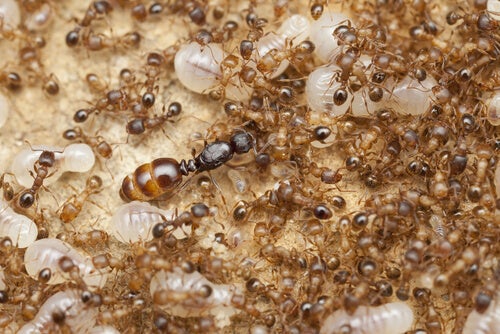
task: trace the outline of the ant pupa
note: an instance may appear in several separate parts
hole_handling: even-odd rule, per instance
[[[26,248],[36,240],[38,233],[38,229],[35,223],[29,218],[23,215],[17,213],[11,208],[10,208],[6,202],[0,199],[0,238],[9,237],[13,244],[19,248]]]
[[[341,47],[338,44],[338,39],[333,33],[339,25],[348,25],[352,26],[352,20],[348,17],[341,13],[327,11],[322,14],[320,18],[312,23],[310,29],[309,39],[313,42],[316,47],[315,52],[323,63],[328,63],[339,51]]]
[[[239,312],[232,304],[232,297],[241,293],[240,289],[235,285],[225,284],[216,284],[211,282],[205,277],[197,271],[186,272],[176,266],[172,272],[162,271],[157,272],[153,277],[150,284],[150,292],[153,299],[153,303],[161,308],[165,307],[173,314],[180,317],[185,317],[205,315],[213,315],[217,320],[217,325],[221,327],[229,324],[229,317]]]
[[[246,86],[241,86],[234,82],[237,78],[236,77],[228,78],[224,78],[222,64],[226,57],[226,55],[219,45],[214,43],[210,43],[202,46],[195,42],[182,46],[177,52],[174,61],[175,71],[181,83],[189,89],[197,93],[206,94],[215,89],[221,84],[225,84],[224,80],[229,80],[225,89],[225,96],[230,99],[235,100],[247,100],[250,92]]]
[[[404,333],[411,329],[414,319],[414,314],[412,310],[406,303],[400,302],[395,302],[377,306],[359,306],[351,316],[344,310],[339,310],[328,316],[323,323],[320,332],[322,334],[331,334],[343,332],[358,334],[369,332],[375,333],[396,334]]]
[[[70,245],[58,239],[48,238],[38,240],[31,244],[26,250],[24,257],[24,261],[27,273],[34,279],[39,279],[39,274],[43,269],[48,268],[51,274],[47,284],[59,284],[68,280],[70,275],[65,273],[66,267],[62,268],[62,261],[66,266],[66,262],[72,263],[72,266],[78,269],[77,272],[80,278],[90,287],[103,287],[107,278],[107,274],[103,269],[97,270],[92,263],[91,257],[86,257],[81,254]],[[73,269],[69,268],[70,272]]]
[[[488,334],[497,332],[500,327],[500,304],[495,300],[493,300],[485,311],[481,313],[475,309],[470,312],[464,325],[463,334],[472,334],[481,333]]]
[[[308,37],[310,28],[309,20],[302,15],[296,14],[285,20],[276,32],[277,33],[272,32],[265,35],[257,41],[255,46],[257,55],[256,64],[272,50],[283,51],[288,47],[286,43],[293,43],[294,46],[298,45]],[[279,66],[269,74],[269,78],[275,78],[284,72],[288,65],[288,61],[285,60],[280,62]]]
[[[113,215],[111,222],[111,230],[113,235],[120,241],[124,243],[146,242],[152,240],[154,237],[153,228],[160,223],[167,223],[167,221],[173,221],[173,216],[172,212],[166,211],[144,202],[133,201],[119,207]]]

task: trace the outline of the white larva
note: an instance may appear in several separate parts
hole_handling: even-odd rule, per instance
[[[498,91],[490,98],[489,98],[486,104],[486,118],[489,122],[491,124],[494,126],[500,126],[500,91]]]
[[[16,0],[0,0],[0,21],[4,25],[10,28],[17,28],[21,21],[21,14],[19,6]]]
[[[404,114],[421,115],[431,108],[432,105],[435,98],[432,88],[438,84],[436,80],[428,73],[425,80],[419,81],[408,76],[404,77],[401,81],[397,83],[392,91],[391,97],[387,106],[399,111]],[[384,94],[389,94],[389,92],[384,92]]]
[[[315,44],[315,52],[320,60],[324,63],[330,62],[333,58],[341,49],[337,42],[337,38],[333,34],[334,30],[340,25],[347,25],[354,26],[348,17],[343,14],[329,11],[327,11],[316,21],[311,24],[309,39]]]
[[[205,315],[210,315],[214,316],[218,326],[222,327],[229,324],[229,318],[239,311],[231,305],[231,300],[234,294],[242,292],[235,285],[223,284],[215,284],[211,282],[198,272],[186,273],[179,268],[174,268],[173,272],[160,271],[153,276],[150,285],[150,292],[153,297],[158,291],[166,291],[172,298],[172,302],[161,306],[172,315],[182,317],[187,317]],[[208,286],[212,289],[211,294],[207,297],[201,295],[201,291],[206,287],[203,286]]]
[[[54,312],[64,312],[64,324],[68,326],[72,333],[88,333],[95,324],[97,318],[98,312],[97,308],[90,305],[86,305],[81,298],[81,293],[77,290],[72,289],[70,290],[60,291],[48,298],[39,310],[35,318],[23,326],[18,332],[18,334],[35,334],[60,332],[57,330],[58,326],[53,319]]]
[[[173,212],[162,210],[146,202],[133,201],[119,207],[115,212],[111,221],[111,233],[120,241],[124,243],[146,242],[153,239],[152,230],[156,224],[163,222],[167,219],[172,220],[173,218]]]
[[[479,313],[474,309],[468,316],[464,326],[463,334],[493,334],[498,333],[500,326],[500,305],[494,299],[484,313]]]
[[[343,115],[350,109],[354,116],[366,116],[372,114],[377,110],[383,107],[389,98],[389,94],[385,91],[382,99],[378,102],[374,102],[369,99],[367,88],[361,89],[352,94],[348,89],[348,95],[347,99],[342,105],[335,105],[333,101],[334,93],[343,86],[336,78],[340,72],[340,68],[334,64],[329,66],[319,67],[310,74],[307,81],[305,91],[309,107],[314,111],[322,113],[326,113],[333,117]]]
[[[0,200],[0,238],[9,237],[14,245],[19,248],[26,248],[36,240],[38,233],[37,225],[29,218],[23,215],[16,213],[13,209],[9,207],[8,203],[1,199]]]
[[[227,80],[225,90],[225,96],[230,99],[237,100],[245,100],[249,98],[251,92],[248,87],[239,83],[237,75],[226,79],[222,73],[221,63],[226,55],[218,44],[212,43],[203,46],[195,42],[192,42],[181,47],[175,55],[174,63],[175,71],[180,82],[187,88],[199,94],[207,94],[211,91],[219,88],[223,80]]]
[[[500,21],[500,0],[488,0],[486,8],[492,18],[498,21]]]
[[[50,23],[53,16],[53,11],[51,7],[48,3],[44,3],[35,11],[28,16],[27,17],[24,22],[27,29],[31,31],[39,31],[45,29]]]
[[[257,58],[253,60],[257,62],[271,50],[276,49],[279,51],[284,51],[287,46],[296,46],[308,37],[310,29],[310,24],[308,19],[304,16],[296,14],[284,21],[276,33],[269,33],[259,39],[256,45],[256,54]],[[285,71],[289,64],[288,60],[283,60],[279,66],[268,76],[271,78],[275,78]]]
[[[181,83],[187,88],[193,91],[201,94],[206,93],[210,90],[215,88],[222,77],[220,64],[224,58],[224,53],[220,46],[212,43],[202,46],[195,42],[192,42],[181,47],[176,54],[174,61],[175,71]]]
[[[53,174],[44,179],[44,185],[49,185],[55,182],[64,172],[78,172],[83,173],[88,171],[94,166],[95,160],[95,156],[90,146],[86,144],[78,143],[71,144],[64,148],[45,146],[35,147],[23,150],[16,155],[11,166],[11,171],[20,185],[27,188],[32,186],[33,180],[33,175],[37,175],[34,171],[34,164],[38,159],[43,150],[53,151],[55,154],[56,163],[53,169]]]
[[[2,128],[5,124],[7,120],[10,113],[11,108],[11,104],[6,96],[1,92],[0,93],[0,128]]]
[[[406,332],[411,329],[414,319],[414,315],[412,310],[407,304],[400,302],[395,302],[376,307],[360,306],[356,310],[351,316],[344,310],[338,310],[326,318],[320,330],[320,334],[329,334],[349,332],[351,334],[401,334]]]
[[[102,269],[97,270],[92,263],[92,259],[81,254],[70,245],[58,239],[50,238],[35,241],[27,249],[24,256],[25,267],[27,272],[33,279],[37,279],[41,270],[47,268],[51,270],[51,277],[47,284],[58,284],[64,282],[69,279],[69,274],[62,272],[59,265],[60,259],[64,256],[70,258],[79,269],[79,275],[89,287],[103,287],[107,278],[107,271]]]

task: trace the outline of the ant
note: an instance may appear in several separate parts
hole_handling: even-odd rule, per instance
[[[157,198],[175,189],[181,182],[183,177],[195,172],[197,173],[216,169],[233,158],[234,153],[239,154],[247,153],[254,145],[253,137],[248,132],[237,132],[231,136],[230,141],[216,141],[206,145],[201,153],[193,159],[178,161],[172,158],[159,158],[138,167],[134,173],[124,178],[120,191],[120,195],[123,200],[128,201],[136,200],[147,201]]]
[[[69,223],[75,219],[82,210],[83,205],[90,195],[98,193],[102,190],[102,180],[98,175],[93,175],[87,180],[85,188],[80,193],[76,195],[72,195],[63,205],[59,216],[62,221],[66,223]]]
[[[50,151],[43,151],[35,164],[35,169],[36,175],[32,185],[30,189],[23,191],[19,197],[19,206],[25,209],[31,207],[34,203],[36,195],[38,191],[43,185],[44,179],[49,176],[49,168],[54,167],[56,161],[54,152]]]
[[[147,118],[149,117],[142,117],[136,118],[128,122],[126,128],[128,134],[134,135],[138,135],[144,133],[148,129],[153,129],[159,127],[167,121],[171,121],[170,118],[179,115],[182,109],[182,105],[177,102],[173,102],[169,105],[167,110],[165,110],[165,106],[163,106],[163,115]]]
[[[90,137],[85,134],[80,127],[76,127],[71,129],[66,130],[63,134],[63,138],[69,140],[75,140],[79,139],[79,140],[84,142],[95,149],[97,153],[101,156],[106,159],[111,157],[112,153],[112,147],[106,142],[102,136]]]

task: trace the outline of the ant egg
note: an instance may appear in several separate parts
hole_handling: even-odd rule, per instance
[[[500,21],[500,0],[487,0],[486,10],[492,18],[498,21]]]
[[[3,25],[7,25],[10,28],[15,28],[19,25],[21,20],[21,16],[20,9],[18,3],[14,0],[0,0],[0,13],[1,21],[3,21]]]
[[[315,52],[320,60],[324,63],[328,63],[341,49],[336,38],[333,33],[339,25],[347,25],[353,26],[349,17],[348,17],[343,14],[329,11],[324,13],[317,21],[314,21],[311,25],[309,39],[315,44]]]
[[[5,124],[8,118],[11,109],[11,105],[8,99],[4,94],[0,92],[0,128],[2,128]]]
[[[167,220],[173,220],[173,212],[162,210],[146,202],[133,201],[119,207],[114,214],[112,218],[111,225],[112,234],[120,241],[124,243],[146,242],[153,239],[153,235],[152,231],[154,226]]]
[[[72,290],[61,291],[49,297],[41,307],[35,317],[18,331],[18,334],[39,333],[52,333],[59,327],[59,323],[63,322],[72,333],[88,333],[95,324],[97,319],[98,311],[96,307],[92,307],[86,304],[82,300],[81,294],[78,290],[70,289]]]
[[[25,216],[17,213],[11,208],[10,208],[6,202],[0,199],[0,237],[9,237],[14,245],[15,245],[19,248],[25,248],[32,244],[37,239],[38,231],[36,224],[32,220]]]
[[[368,333],[379,334],[399,334],[410,330],[414,320],[414,315],[412,310],[407,304],[400,302],[394,302],[375,307],[363,306],[359,306],[351,316],[344,310],[338,310],[326,318],[320,331],[320,334],[330,334],[344,332],[354,334]]]
[[[227,284],[214,284],[197,271],[190,273],[186,273],[179,268],[174,268],[172,272],[160,271],[153,276],[150,285],[150,292],[156,304],[160,304],[172,315],[180,317],[187,317],[209,315],[214,316],[219,327],[227,326],[230,322],[230,317],[239,311],[231,305],[231,299],[236,293],[240,294],[236,286]]]
[[[208,94],[211,90],[216,89],[220,84],[224,85],[224,80],[229,80],[225,89],[225,96],[230,99],[235,100],[245,100],[249,98],[250,90],[245,86],[239,86],[236,76],[229,78],[224,78],[221,65],[226,55],[218,44],[211,43],[202,46],[194,41],[182,47],[176,54],[174,61],[175,71],[180,82],[187,88],[197,93],[204,94]]]
[[[257,55],[256,63],[270,51],[274,49],[279,51],[283,51],[288,47],[287,43],[292,43],[293,46],[297,46],[308,37],[310,29],[310,24],[308,19],[304,16],[296,14],[284,21],[276,33],[269,33],[259,39],[256,45]],[[283,60],[278,67],[269,76],[270,79],[275,78],[284,72],[288,66],[289,62],[287,60]]]
[[[20,185],[26,188],[31,187],[33,180],[32,174],[35,175],[34,166],[36,162],[39,158],[43,150],[53,151],[56,159],[55,169],[48,177],[44,179],[44,185],[49,185],[53,183],[65,172],[78,172],[83,173],[89,171],[93,166],[95,162],[95,156],[90,145],[78,143],[76,144],[71,144],[64,148],[46,146],[36,147],[32,149],[26,149],[17,154],[14,159],[11,166],[11,171]]]
[[[490,98],[487,104],[487,112],[486,119],[494,126],[500,126],[500,92],[498,92]],[[0,120],[0,124],[1,126],[1,122]]]
[[[103,287],[107,278],[106,272],[97,270],[92,263],[92,259],[81,254],[70,245],[58,239],[50,238],[37,240],[27,248],[24,256],[24,260],[27,273],[34,279],[38,279],[40,271],[47,268],[51,271],[51,276],[47,284],[57,284],[62,283],[68,280],[69,275],[64,273],[61,267],[61,260],[66,258],[72,261],[73,265],[78,267],[80,276],[87,285],[93,287]]]
[[[463,334],[490,334],[497,333],[500,326],[500,305],[496,301],[492,301],[488,308],[482,314],[478,312],[474,309],[468,316],[464,326]]]

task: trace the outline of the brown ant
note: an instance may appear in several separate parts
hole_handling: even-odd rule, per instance
[[[180,103],[176,102],[172,102],[168,107],[166,111],[163,105],[163,113],[162,115],[149,118],[147,117],[142,117],[136,118],[128,122],[126,128],[128,134],[134,135],[138,135],[144,133],[148,129],[153,129],[159,127],[163,124],[168,121],[172,122],[171,118],[176,116],[180,114],[182,107]]]
[[[36,195],[38,191],[43,185],[44,179],[49,176],[49,168],[54,167],[55,163],[55,156],[54,152],[50,151],[42,151],[39,157],[34,166],[36,174],[33,184],[31,188],[22,192],[19,196],[19,203],[18,203],[21,208],[27,208],[31,207],[34,203]]]
[[[98,175],[93,175],[87,180],[85,188],[77,195],[73,195],[69,198],[66,201],[63,205],[59,216],[61,220],[65,223],[69,223],[75,219],[82,210],[83,205],[90,195],[98,193],[102,190],[102,180]]]

